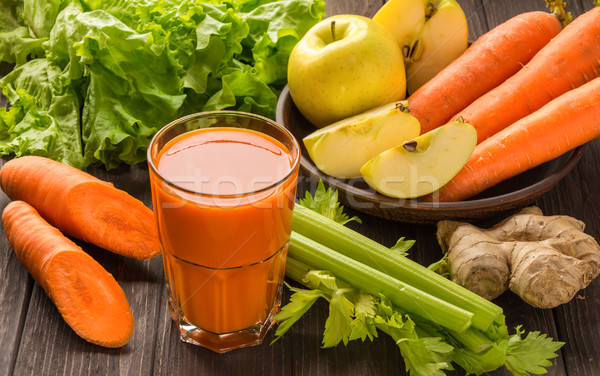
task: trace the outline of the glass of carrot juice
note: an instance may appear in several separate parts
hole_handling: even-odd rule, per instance
[[[229,111],[215,111],[189,115],[167,125],[154,136],[148,148],[148,158],[154,211],[163,248],[163,263],[171,317],[179,326],[181,339],[220,353],[243,347],[260,344],[273,322],[273,317],[279,310],[298,174],[300,151],[298,143],[287,130],[269,119],[248,113]]]

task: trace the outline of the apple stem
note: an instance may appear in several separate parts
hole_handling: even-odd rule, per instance
[[[437,10],[437,8],[435,2],[431,1],[429,1],[426,6],[425,13],[425,19],[426,21],[430,19],[435,13]]]
[[[395,108],[400,111],[408,114],[409,112],[410,114],[410,107],[401,102],[397,102]]]
[[[335,30],[335,25],[336,21],[332,19],[330,27],[331,31],[332,39],[334,41],[336,41]]]
[[[416,151],[417,147],[417,143],[415,140],[411,140],[406,142],[402,145],[404,149],[410,152],[412,152]]]

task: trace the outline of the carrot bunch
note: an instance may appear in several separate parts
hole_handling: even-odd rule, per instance
[[[0,170],[0,187],[12,201],[4,210],[2,218],[6,236],[18,259],[55,304],[65,321],[76,333],[89,342],[106,347],[120,347],[127,343],[133,332],[134,320],[124,292],[112,276],[97,262],[67,237],[63,233],[125,256],[144,260],[158,255],[162,250],[152,211],[137,199],[107,183],[73,167],[43,157],[25,156],[8,161]]]
[[[436,193],[439,201],[460,201],[473,196],[503,181],[557,157],[570,150],[600,136],[600,76],[578,88],[571,90],[529,115],[524,117],[477,145],[467,163],[451,181],[445,185]]]
[[[600,74],[600,8],[595,8],[578,17],[549,42],[520,70],[501,84],[488,92],[460,111],[455,116],[461,116],[478,130],[478,143],[482,141],[524,117],[538,110],[547,103],[563,94],[588,82]]]
[[[522,68],[542,48],[561,31],[561,25],[557,18],[546,12],[534,11],[520,14],[495,27],[476,40],[467,50],[433,78],[421,87],[408,98],[411,114],[420,121],[422,134],[456,119],[456,114],[480,97],[499,85]]]
[[[426,200],[455,201],[467,199],[500,182],[553,159],[566,152],[600,136],[600,72],[600,8],[595,8],[578,17],[558,33],[556,27],[560,23],[552,15],[542,12],[531,12],[520,15],[491,31],[470,47],[465,54],[442,71],[408,99],[412,114],[421,120],[423,132],[435,128],[452,119],[461,117],[476,128],[478,133],[478,144],[466,165],[451,181]],[[522,36],[527,36],[528,43],[513,44],[516,36],[509,34],[501,44],[504,27],[521,24]],[[527,53],[517,59],[522,50],[536,51],[526,63]],[[478,55],[485,62],[479,67],[475,66]],[[524,65],[513,74],[514,67],[519,61]],[[512,51],[506,49],[506,44],[511,45]]]

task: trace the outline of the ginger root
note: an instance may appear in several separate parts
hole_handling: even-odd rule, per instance
[[[593,237],[584,233],[584,223],[570,216],[545,216],[538,207],[528,207],[516,214],[507,218],[490,229],[481,229],[468,223],[452,221],[439,221],[437,228],[438,243],[447,254],[450,277],[453,281],[489,300],[496,298],[509,288],[530,305],[540,308],[551,308],[570,301],[579,290],[585,288],[600,272],[600,247]]]

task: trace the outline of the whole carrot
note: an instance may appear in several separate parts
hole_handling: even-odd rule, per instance
[[[123,291],[110,273],[79,247],[43,219],[33,207],[22,201],[13,201],[7,205],[2,214],[2,219],[6,236],[18,259],[54,303],[67,324],[82,338],[92,343],[106,347],[121,347],[129,341],[134,329],[134,321],[129,304]]]
[[[482,141],[514,122],[538,109],[556,97],[593,79],[600,74],[600,8],[594,8],[575,19],[544,47],[520,70],[501,84],[476,100],[464,109],[458,112],[455,116],[461,116],[478,130],[478,142]]]
[[[43,218],[66,234],[116,253],[136,259],[149,259],[161,253],[162,248],[159,240],[157,227],[152,211],[141,202],[125,192],[116,188],[111,184],[75,168],[47,158],[34,156],[24,156],[8,161],[0,170],[0,186],[11,200],[22,200],[33,206]]]
[[[475,195],[495,185],[500,182],[553,159],[570,150],[600,136],[600,77],[558,97],[533,113],[519,120],[476,146],[472,155],[466,164],[453,179],[432,196],[442,201],[460,201]]]
[[[539,10],[520,14],[497,26],[479,38],[460,56],[408,98],[411,114],[421,122],[422,134],[449,122],[456,113],[463,109],[479,97],[500,84],[519,70],[545,45],[561,31],[560,22],[551,14]]]

